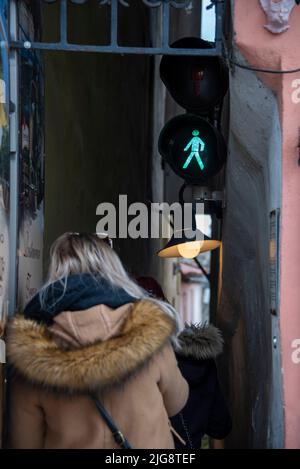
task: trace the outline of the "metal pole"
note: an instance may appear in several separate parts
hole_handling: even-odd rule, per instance
[[[225,2],[217,1],[215,3],[216,27],[215,34],[215,45],[216,49],[221,56],[222,50],[223,30],[223,14],[224,8],[223,3]]]
[[[96,45],[74,44],[67,43],[67,44],[56,43],[30,42],[31,48],[32,49],[62,51],[85,52],[98,53],[121,54],[154,55],[161,55],[192,56],[217,56],[219,54],[216,48],[202,49],[187,49],[171,48],[170,46],[160,47],[138,47],[111,45],[102,46]],[[24,49],[24,41],[11,41],[11,47]]]
[[[61,0],[60,9],[60,43],[62,46],[66,46],[67,44],[67,0]]]
[[[170,5],[168,1],[164,2],[163,1],[163,5],[162,24],[162,47],[165,48],[169,48],[169,37],[170,17]]]
[[[18,76],[18,50],[10,48],[9,53],[10,83],[10,100],[14,106],[14,110],[10,114],[9,124],[10,140],[10,210],[9,241],[10,245],[9,254],[9,314],[14,314],[16,309],[17,291],[17,274],[18,258],[17,254],[18,236],[18,219],[19,197],[19,127]],[[9,2],[9,32],[11,40],[18,40],[17,0],[13,0]]]
[[[208,281],[209,282],[211,281],[210,274],[208,274],[200,262],[197,258],[195,258],[193,259],[196,264]]]
[[[118,0],[112,0],[111,3],[111,30],[110,34],[111,40],[111,46],[116,47],[118,44]]]

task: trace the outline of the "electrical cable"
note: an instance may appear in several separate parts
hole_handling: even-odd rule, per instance
[[[230,53],[225,40],[223,36],[222,43],[224,50],[224,56],[223,54],[224,59],[228,61],[230,64],[246,70],[257,72],[275,74],[281,75],[286,74],[291,74],[300,72],[300,67],[298,68],[286,70],[270,69],[266,68],[262,68],[250,66],[240,63],[235,60],[234,59],[234,55],[231,47],[230,51]],[[296,4],[298,5],[300,4],[300,0],[296,0]]]
[[[251,66],[245,65],[234,60],[234,56],[231,48],[230,53],[223,37],[222,44],[225,52],[224,57],[230,64],[246,70],[257,72],[275,74],[281,75],[286,74],[291,74],[300,72],[300,67],[298,68],[286,70],[272,69],[255,67]],[[300,4],[300,0],[297,2],[295,3]]]
[[[268,69],[253,67],[245,65],[242,64],[235,61],[230,58],[228,59],[230,63],[231,64],[240,68],[252,71],[260,72],[264,73],[279,74],[290,74],[300,72],[300,68],[293,69],[287,70],[282,70]]]

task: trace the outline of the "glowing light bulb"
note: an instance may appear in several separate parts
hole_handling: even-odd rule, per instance
[[[192,242],[183,243],[178,245],[177,248],[180,255],[185,258],[190,259],[197,257],[199,254],[203,245],[204,241],[190,241]]]

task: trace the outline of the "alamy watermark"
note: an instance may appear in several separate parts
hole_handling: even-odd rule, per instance
[[[294,90],[292,93],[291,98],[293,103],[295,104],[299,104],[300,102],[300,79],[297,78],[292,81],[291,86]]]
[[[105,202],[98,204],[96,211],[96,215],[101,217],[97,223],[96,228],[96,232],[106,233],[111,238],[130,238],[134,239],[141,238],[170,238],[171,234],[175,237],[181,238],[183,233],[187,239],[203,240],[203,233],[196,229],[195,221],[199,215],[204,215],[204,204],[199,202],[191,203],[183,203],[175,202],[171,204],[164,202],[147,205],[141,202],[135,202],[128,205],[127,195],[123,194],[119,196],[118,207],[111,203]]]
[[[293,364],[300,364],[300,339],[294,339],[291,344],[291,347],[294,349],[291,356]]]

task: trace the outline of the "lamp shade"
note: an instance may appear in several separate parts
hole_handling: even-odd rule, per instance
[[[169,241],[164,248],[157,252],[159,257],[166,258],[182,257],[184,258],[191,259],[197,257],[201,253],[213,250],[217,248],[221,245],[221,241],[212,239],[204,234],[199,229],[193,232],[191,228],[189,228],[184,230],[180,230],[180,233],[174,233]]]

